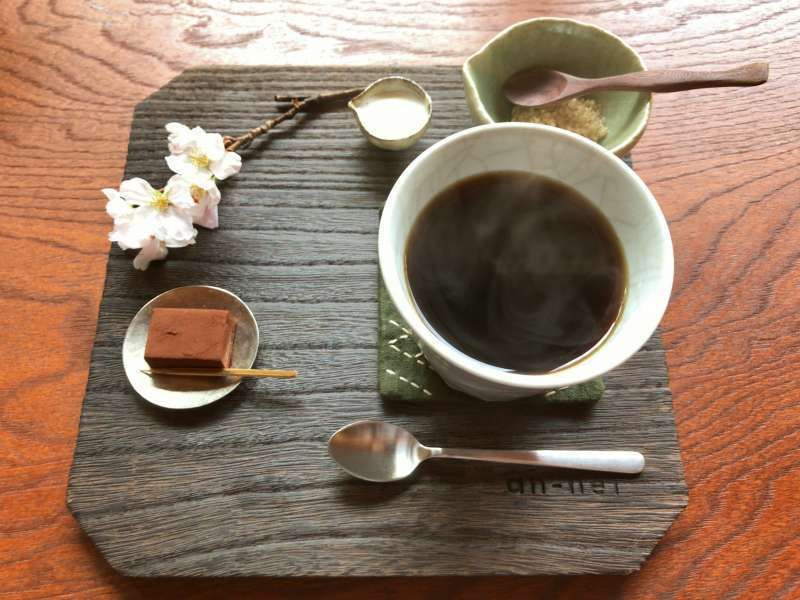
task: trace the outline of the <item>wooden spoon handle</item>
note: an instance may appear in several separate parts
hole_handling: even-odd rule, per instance
[[[753,86],[765,83],[768,79],[769,67],[768,63],[761,62],[748,64],[724,71],[714,72],[705,71],[667,70],[644,71],[597,79],[584,80],[585,91],[616,90],[625,90],[663,92],[674,92],[702,88],[720,87]]]

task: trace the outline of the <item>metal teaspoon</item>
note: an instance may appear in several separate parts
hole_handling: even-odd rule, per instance
[[[329,439],[329,453],[346,472],[358,478],[375,482],[386,482],[399,480],[410,476],[422,462],[430,458],[448,458],[489,462],[531,465],[629,474],[641,473],[645,463],[644,455],[631,451],[594,451],[548,450],[519,451],[505,450],[484,450],[428,447],[421,444],[413,435],[403,428],[382,421],[357,421],[340,429]]]

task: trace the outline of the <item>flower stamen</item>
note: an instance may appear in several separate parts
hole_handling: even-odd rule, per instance
[[[193,164],[197,167],[203,169],[208,167],[210,163],[210,159],[205,155],[201,153],[196,152],[192,152],[188,155]]]
[[[191,185],[190,192],[191,196],[195,203],[200,203],[203,199],[205,195],[205,190],[195,185]]]
[[[169,207],[171,203],[167,194],[162,190],[154,190],[152,199],[149,204],[156,210],[160,212],[165,212]]]

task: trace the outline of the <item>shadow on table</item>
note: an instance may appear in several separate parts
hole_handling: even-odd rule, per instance
[[[627,577],[620,575],[581,576],[505,576],[469,577],[374,577],[344,578],[313,577],[303,578],[213,578],[204,579],[186,578],[146,579],[119,577],[120,590],[125,598],[179,598],[183,600],[227,598],[330,598],[348,600],[390,598],[428,599],[435,600],[446,598],[504,599],[557,598],[561,600],[579,599],[584,600],[620,598]]]

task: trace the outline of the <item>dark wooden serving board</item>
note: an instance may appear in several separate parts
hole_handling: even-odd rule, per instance
[[[426,86],[434,102],[434,118],[424,141],[405,152],[389,153],[369,146],[345,110],[302,116],[245,150],[242,173],[224,182],[219,231],[201,231],[196,245],[175,251],[144,273],[133,270],[130,256],[112,248],[68,493],[69,508],[111,564],[124,574],[203,576],[254,575],[285,576],[543,574],[626,572],[637,569],[687,502],[663,351],[657,335],[628,363],[608,375],[606,396],[592,408],[565,409],[532,402],[403,404],[382,401],[377,392],[377,214],[395,178],[415,155],[437,140],[470,124],[457,67],[379,68],[328,68],[247,67],[191,69],[137,106],[132,129],[125,178],[141,176],[155,184],[168,178],[164,124],[173,120],[235,135],[277,111],[272,94],[348,88],[396,71]],[[125,380],[120,348],[127,324],[145,301],[174,286],[205,283],[229,289],[249,303],[263,334],[256,365],[298,368],[300,379],[246,381],[230,397],[203,409],[179,413],[157,409],[140,399]],[[425,444],[499,448],[639,449],[647,456],[647,469],[641,477],[631,478],[444,461],[423,466],[412,481],[384,485],[355,481],[341,472],[326,454],[329,434],[353,420],[382,418],[411,429]]]

